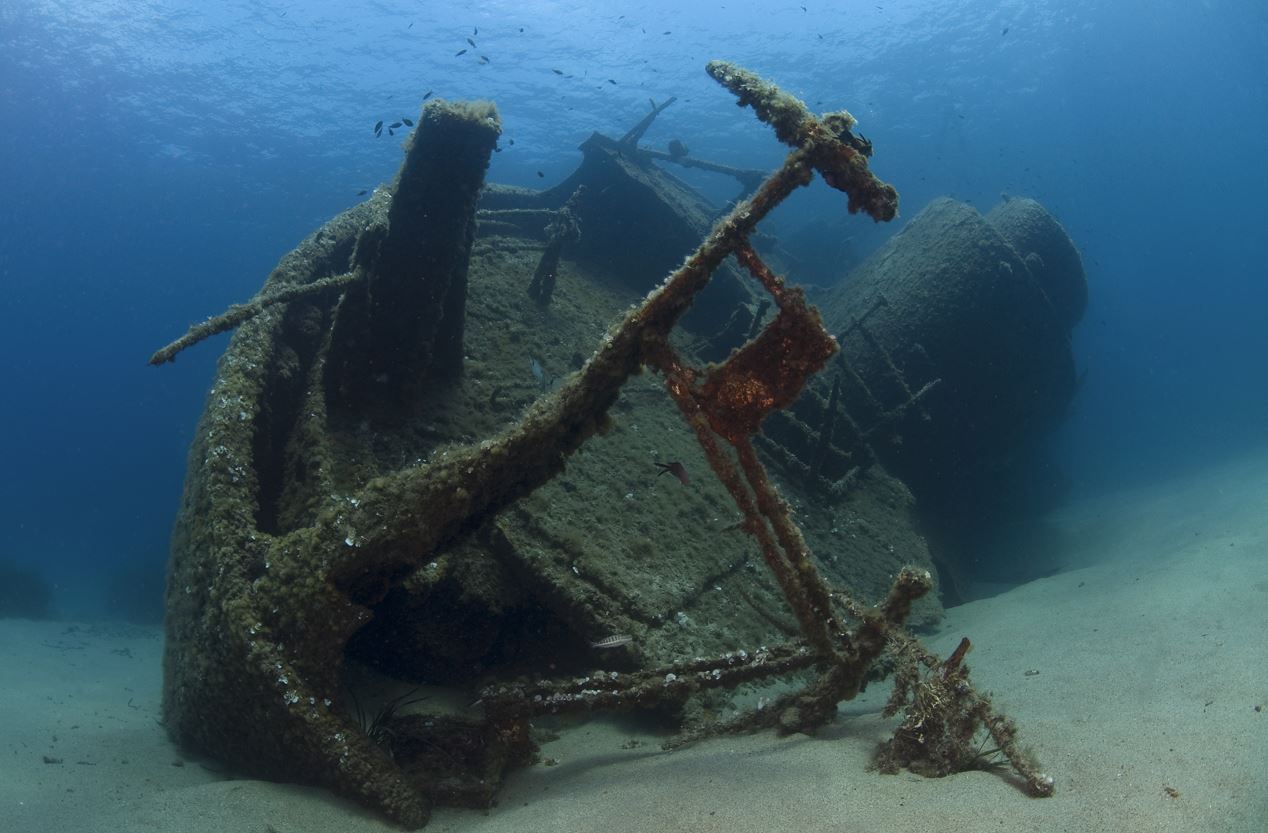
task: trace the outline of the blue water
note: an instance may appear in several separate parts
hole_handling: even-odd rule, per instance
[[[900,189],[907,218],[936,196],[950,194],[986,210],[1004,193],[1035,197],[1062,220],[1086,258],[1091,302],[1072,340],[1086,383],[1054,443],[1076,493],[1090,493],[1167,476],[1245,452],[1268,441],[1268,302],[1264,143],[1268,130],[1268,6],[1260,2],[894,2],[562,3],[121,2],[4,0],[0,5],[0,374],[0,558],[37,566],[57,583],[59,608],[69,616],[110,612],[100,584],[120,564],[160,573],[184,475],[185,457],[224,336],[159,369],[146,366],[148,355],[195,321],[251,296],[279,257],[312,229],[394,174],[401,157],[398,139],[373,136],[373,123],[416,115],[422,95],[495,100],[506,132],[488,179],[531,187],[556,182],[576,166],[576,146],[593,130],[619,135],[645,112],[648,99],[679,98],[646,136],[655,145],[679,136],[699,155],[742,166],[772,166],[784,153],[771,134],[702,71],[706,60],[723,57],[749,66],[823,110],[849,107],[876,148],[873,168]],[[842,207],[840,195],[816,184],[771,220],[779,229]],[[854,218],[859,246],[874,246],[895,229]],[[721,200],[731,196],[728,182],[692,180]]]

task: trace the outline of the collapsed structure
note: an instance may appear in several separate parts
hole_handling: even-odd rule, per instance
[[[597,309],[633,297],[621,274],[610,287],[581,281],[561,254],[592,262],[611,250],[592,178],[566,182],[549,197],[480,186],[500,128],[493,105],[428,102],[395,184],[331,221],[283,259],[255,300],[201,326],[151,359],[158,364],[208,333],[238,326],[218,371],[191,455],[169,574],[164,706],[166,726],[178,741],[255,775],[325,785],[412,827],[423,825],[435,803],[488,805],[506,769],[533,760],[532,717],[560,711],[684,706],[699,692],[791,676],[804,684],[730,723],[692,723],[683,738],[769,726],[811,732],[861,689],[886,651],[899,675],[892,708],[909,715],[880,763],[942,774],[973,765],[973,735],[987,731],[1035,795],[1050,794],[1053,785],[1016,746],[1014,725],[968,684],[963,648],[945,662],[931,655],[902,630],[914,604],[934,586],[927,552],[910,522],[911,495],[878,465],[855,464],[854,490],[838,490],[819,519],[797,524],[752,443],[767,418],[798,401],[806,381],[839,355],[838,344],[800,290],[783,285],[748,241],[761,218],[816,174],[848,196],[848,208],[882,221],[896,216],[898,194],[869,171],[870,145],[850,132],[855,120],[845,111],[816,118],[799,102],[737,66],[713,61],[707,70],[794,150],[709,230],[700,200],[650,164],[592,138],[586,161],[622,183],[624,205],[641,199],[662,218],[649,232],[698,227],[699,245],[674,272],[610,328],[587,359],[580,346]],[[368,716],[362,706],[354,666],[400,679],[479,689],[474,708],[406,714],[392,697]],[[775,313],[763,328],[756,313],[724,362],[695,369],[670,338],[694,302],[714,292],[693,314],[704,332],[756,299],[747,279]],[[671,455],[680,470],[712,468],[718,481],[673,494],[636,469]],[[517,281],[538,303],[515,319],[504,297],[475,281]],[[645,366],[659,372],[683,422],[676,422],[646,380],[632,378]],[[843,529],[826,558],[806,544]],[[742,267],[707,289],[730,254]],[[820,444],[834,454],[854,454],[830,437]],[[937,739],[909,728],[945,726]],[[776,436],[761,442],[771,449],[792,445]],[[618,513],[636,524],[621,535]],[[843,395],[835,383],[829,415]]]

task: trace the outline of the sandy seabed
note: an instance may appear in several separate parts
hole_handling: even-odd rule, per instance
[[[672,753],[659,752],[657,739],[624,722],[596,720],[569,730],[542,751],[557,762],[514,774],[491,811],[438,810],[427,830],[441,832],[794,831],[1092,833],[1096,831],[1262,833],[1268,826],[1268,463],[1268,454],[1150,487],[1075,504],[1049,519],[1064,568],[1054,575],[954,609],[928,644],[945,655],[967,634],[976,646],[969,656],[975,682],[1014,718],[1058,788],[1052,799],[1031,799],[997,773],[973,772],[937,780],[867,771],[870,754],[891,726],[879,716],[885,692],[878,687],[843,707],[839,721],[815,738],[762,735],[712,741]],[[18,833],[113,831],[192,831],[213,833],[356,833],[396,829],[366,811],[319,790],[228,777],[210,762],[184,757],[160,727],[161,631],[104,624],[0,620],[0,830]]]

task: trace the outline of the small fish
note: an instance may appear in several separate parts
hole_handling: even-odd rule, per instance
[[[591,648],[603,650],[616,648],[631,644],[633,641],[633,636],[625,634],[616,634],[605,638],[596,642],[591,642]]]
[[[515,142],[513,138],[511,139],[509,139],[508,142],[510,146],[514,146]]]
[[[536,173],[539,178],[544,178],[545,175],[543,171],[539,170]]]
[[[380,132],[383,126],[383,121],[381,120],[375,123],[374,131],[377,135]]]
[[[556,378],[547,375],[543,367],[537,359],[530,357],[530,370],[537,381],[540,389],[544,392],[550,390]]]
[[[690,481],[689,475],[683,464],[678,461],[673,461],[669,463],[662,463],[656,462],[655,465],[661,469],[657,476],[658,477],[666,473],[670,473],[680,481],[684,486],[689,485]]]
[[[1004,27],[1001,33],[1001,37],[1007,35],[1010,29],[1010,27]]]
[[[394,136],[394,129],[393,129],[389,127],[388,131],[390,136]]]
[[[357,192],[357,196],[362,196],[367,194],[368,193],[368,189],[363,189]]]
[[[469,50],[465,49],[463,49],[455,53],[455,57],[457,57],[465,54]]]
[[[389,125],[389,130],[394,130],[399,128],[402,126],[402,122],[398,121]]]
[[[430,90],[423,96],[422,100],[425,101],[429,99],[433,94],[434,90]]]
[[[407,30],[412,28],[414,24],[412,21],[407,27]]]
[[[483,55],[479,55],[479,64],[489,64],[490,62],[489,58]]]
[[[472,48],[476,48],[476,44],[474,40],[469,37],[465,39]]]
[[[473,36],[478,36],[478,26],[473,26]]]
[[[406,117],[402,117],[401,120],[405,126],[409,126],[410,127],[414,126],[414,122],[410,119]]]
[[[557,75],[561,75],[559,76],[565,75],[563,71],[558,69],[552,68],[552,72]]]
[[[618,84],[617,83],[614,79],[607,79],[607,83],[614,85]]]

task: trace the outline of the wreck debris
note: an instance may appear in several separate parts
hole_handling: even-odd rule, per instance
[[[672,143],[670,153],[644,147],[638,148],[638,154],[645,158],[669,162],[688,168],[693,168],[732,177],[743,186],[738,198],[745,198],[759,186],[765,177],[765,172],[761,170],[740,168],[702,159],[688,155],[686,147],[680,145],[682,153],[674,153]]]
[[[548,229],[556,216],[556,209],[511,208],[495,209],[480,208],[476,213],[478,224],[477,236],[497,234],[509,236],[521,236],[548,240]],[[485,189],[484,199],[497,190],[498,186],[489,184]]]
[[[984,218],[1021,256],[1029,272],[1033,275],[1064,329],[1069,330],[1081,319],[1086,307],[1088,290],[1081,257],[1062,227],[1048,211],[1034,199],[1018,197],[1002,200]]]
[[[875,660],[933,580],[926,570],[903,569],[881,606],[850,605],[848,627],[796,526],[749,442],[766,416],[789,403],[838,348],[798,289],[785,287],[748,246],[748,237],[762,218],[817,171],[857,209],[883,221],[896,215],[897,193],[872,175],[848,133],[848,113],[817,121],[797,101],[741,69],[716,62],[709,69],[796,148],[756,192],[721,219],[686,262],[611,328],[585,366],[533,403],[515,426],[477,444],[458,446],[335,491],[331,468],[345,464],[330,447],[329,426],[340,413],[366,420],[409,403],[424,383],[453,374],[455,344],[461,354],[461,322],[437,325],[441,309],[453,312],[473,229],[474,199],[498,127],[489,105],[427,104],[414,142],[433,147],[432,156],[407,159],[386,222],[370,221],[358,240],[354,263],[367,279],[352,282],[334,309],[264,310],[242,324],[223,360],[190,456],[190,473],[173,539],[165,650],[164,723],[177,741],[255,775],[327,786],[413,828],[425,824],[435,803],[488,803],[507,769],[531,761],[534,751],[527,718],[542,711],[636,706],[679,699],[693,691],[815,666],[818,677],[745,725],[809,732],[831,718],[839,701],[855,695]],[[646,364],[656,368],[742,514],[796,618],[802,642],[745,656],[681,661],[650,671],[592,674],[585,681],[495,683],[483,690],[484,720],[397,714],[375,741],[352,717],[341,683],[348,644],[374,619],[377,607],[409,582],[428,587],[445,549],[481,535],[497,545],[501,532],[489,520],[560,473],[568,456],[609,424],[608,412],[626,381]],[[685,365],[669,345],[668,335],[730,254],[736,254],[779,307],[773,322],[720,366],[703,372]],[[442,256],[434,271],[408,226],[426,215],[417,200],[448,200],[449,240],[433,240]],[[280,413],[269,400],[278,379],[305,384],[297,413]],[[287,446],[321,449],[305,455],[278,454],[260,427],[293,418]],[[456,168],[448,197],[412,190],[444,164]],[[405,351],[411,379],[383,363],[392,343]],[[302,350],[278,341],[287,328],[303,329]],[[377,285],[407,306],[388,310],[374,294]],[[445,138],[466,133],[462,151],[446,145]],[[380,320],[388,331],[367,336]]]
[[[654,100],[648,99],[651,106],[650,112],[637,123],[618,140],[618,144],[633,149],[659,114],[677,100],[676,96],[672,96],[657,106]]]
[[[765,178],[766,172],[753,169],[743,169],[692,157],[687,147],[678,139],[672,139],[668,146],[668,152],[661,151],[646,147],[638,147],[638,142],[658,115],[665,109],[676,101],[676,97],[672,97],[659,105],[651,101],[651,110],[646,116],[618,140],[618,144],[646,159],[654,159],[671,162],[683,166],[731,176],[741,183],[743,189],[738,199],[745,198],[757,188]]]
[[[933,201],[841,283],[815,299],[842,348],[834,366],[842,370],[842,402],[860,428],[867,451],[825,461],[825,474],[832,478],[869,453],[906,482],[921,501],[927,521],[935,521],[954,538],[963,538],[965,525],[1003,514],[997,504],[1011,493],[1009,473],[1034,462],[1026,441],[1064,414],[1078,386],[1069,330],[1086,294],[1086,280],[1077,250],[1060,224],[1034,200],[1013,199],[984,215],[969,205],[945,198]],[[806,424],[818,424],[816,402],[807,400],[793,407]],[[836,444],[846,455],[862,446],[847,430]],[[791,449],[806,445],[788,432],[777,438]],[[828,380],[820,379],[814,387],[826,399]]]
[[[849,213],[866,213],[878,222],[890,220],[897,216],[898,198],[896,190],[873,176],[867,164],[869,153],[861,152],[851,131],[857,120],[847,111],[826,114],[822,119],[816,119],[802,103],[749,71],[725,61],[711,61],[705,69],[711,76],[737,96],[739,105],[753,107],[759,119],[772,126],[781,142],[798,148],[805,156],[805,163],[819,171],[828,185],[847,194]]]
[[[543,191],[491,184],[482,191],[478,215],[480,234],[548,240],[547,228],[558,210],[581,185],[587,187],[587,197],[577,216],[586,230],[582,238],[567,246],[569,260],[644,295],[680,264],[712,227],[719,213],[716,206],[642,155],[641,150],[621,144],[618,140],[595,132],[580,145],[583,157],[577,169],[560,183]],[[723,263],[686,315],[683,326],[701,332],[718,330],[732,309],[751,300],[751,293],[742,285],[742,277],[730,263]]]
[[[836,375],[833,379],[831,391],[823,420],[819,429],[815,459],[811,466],[811,476],[817,480],[821,477],[822,463],[832,444],[832,440],[838,417],[838,406],[840,394],[840,376]]]
[[[752,315],[752,320],[749,329],[744,338],[745,342],[752,340],[756,335],[763,323],[765,313],[770,305],[770,300],[764,297],[759,303],[756,310]]]
[[[156,351],[148,360],[148,364],[157,365],[174,361],[178,353],[204,340],[220,333],[229,331],[274,305],[287,303],[309,296],[320,295],[329,290],[341,289],[362,277],[357,271],[343,274],[320,279],[306,284],[291,285],[266,294],[262,292],[246,303],[232,305],[223,313],[192,326],[183,336]]]
[[[326,364],[328,396],[333,409],[361,415],[377,406],[408,407],[430,383],[454,377],[462,368],[468,258],[475,232],[475,207],[492,151],[502,130],[496,111],[490,103],[458,104],[435,99],[424,106],[419,127],[407,142],[405,160],[396,180],[386,228],[367,228],[358,242],[357,265],[366,272],[366,279],[349,287],[339,305]]]
[[[790,644],[751,652],[737,651],[713,658],[695,658],[659,668],[625,673],[597,671],[583,678],[558,681],[512,682],[490,686],[481,692],[480,704],[495,724],[509,725],[538,715],[595,711],[625,711],[682,701],[696,691],[720,688],[732,689],[745,682],[784,675],[816,665],[820,658],[803,645]]]
[[[543,306],[549,304],[553,294],[559,262],[564,246],[579,239],[581,234],[578,216],[579,205],[585,194],[585,186],[579,186],[556,214],[546,229],[548,240],[527,291],[530,297]]]
[[[812,494],[835,498],[845,477],[876,462],[900,476],[918,497],[925,520],[943,526],[943,541],[965,540],[1006,514],[1015,517],[1027,507],[1018,507],[1013,473],[1034,469],[1033,437],[1065,411],[1078,385],[1068,333],[1086,298],[1086,281],[1077,250],[1058,222],[1034,200],[1010,199],[984,216],[970,206],[947,199],[935,200],[846,278],[814,297],[842,349],[831,362],[832,378],[821,374],[789,410],[772,416],[758,442],[779,468]],[[821,441],[833,385],[839,387],[837,419],[830,442]],[[950,564],[949,544],[942,551],[944,569]]]
[[[667,389],[697,436],[711,467],[731,494],[744,517],[743,529],[755,538],[799,624],[805,644],[780,656],[786,672],[798,656],[820,670],[819,676],[801,690],[782,696],[774,708],[753,710],[732,723],[697,728],[689,738],[775,726],[786,732],[812,732],[833,717],[839,701],[851,699],[860,691],[875,660],[900,631],[913,602],[933,586],[929,573],[905,568],[898,576],[886,601],[873,610],[830,590],[820,575],[788,507],[768,477],[749,441],[769,412],[788,406],[811,374],[817,372],[837,348],[799,288],[789,288],[768,269],[745,239],[726,238],[727,222],[739,215],[750,218],[750,206],[740,205],[696,254],[698,258],[717,243],[730,249],[771,296],[780,312],[760,336],[705,374],[683,365],[662,334],[645,335],[646,361],[664,375]],[[625,708],[658,704],[710,685],[732,685],[733,656],[619,677],[598,673],[582,680],[540,683],[532,688],[498,686],[485,692],[483,702],[493,722],[510,722],[517,716],[576,709]],[[1010,721],[990,711],[989,701],[972,688],[954,655],[944,679],[954,676],[961,701],[973,703],[948,746],[956,751],[970,745],[982,725],[1003,745],[1016,731]],[[863,199],[847,190],[852,204],[884,215],[896,209],[896,193],[852,171],[850,177],[841,172],[840,161],[856,158],[820,147],[817,158],[832,167],[824,173],[840,186],[864,183],[872,193]],[[758,98],[763,120],[790,120],[797,111],[774,86],[746,75],[742,87]],[[785,176],[807,163],[795,153],[764,184],[751,207],[764,206],[791,181]],[[1037,795],[1051,795],[1052,781],[1021,755],[1005,753]],[[823,129],[808,115],[781,138],[799,147]],[[835,616],[839,606],[859,622],[851,631]],[[732,69],[711,64],[711,75],[733,78]],[[730,445],[738,465],[721,449],[719,438]],[[964,759],[955,758],[943,776]],[[757,679],[757,671],[747,670],[746,678]],[[891,759],[909,763],[896,751]]]
[[[894,687],[883,714],[888,717],[904,712],[904,719],[891,738],[878,748],[874,763],[880,771],[893,774],[903,768],[932,778],[991,765],[993,756],[1002,756],[1022,778],[1029,793],[1039,798],[1052,795],[1056,786],[1053,777],[1040,771],[1031,755],[1019,746],[1015,721],[995,711],[988,695],[980,693],[968,683],[968,667],[962,662],[972,643],[964,637],[947,660],[941,661],[908,634],[893,632],[891,654],[897,660]],[[977,739],[983,733],[995,743],[995,749],[984,753]]]

